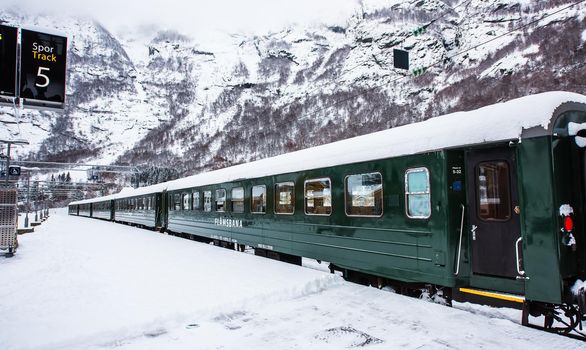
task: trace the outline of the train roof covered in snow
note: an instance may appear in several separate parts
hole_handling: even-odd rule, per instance
[[[461,146],[520,139],[528,137],[551,135],[557,116],[564,111],[577,108],[586,110],[586,96],[568,92],[545,92],[491,105],[470,111],[453,113],[428,119],[423,121],[285,154],[195,175],[155,185],[125,191],[109,196],[73,202],[70,204],[82,204],[159,192],[233,181],[240,179],[261,177],[340,165],[428,152]]]

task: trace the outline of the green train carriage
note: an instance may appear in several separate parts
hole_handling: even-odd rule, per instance
[[[586,260],[584,225],[586,118],[586,96],[552,91],[470,111],[438,117],[422,122],[169,182],[158,189],[162,194],[160,224],[170,232],[202,240],[221,242],[224,246],[245,245],[253,247],[260,254],[298,263],[301,256],[329,261],[349,279],[366,281],[372,284],[398,283],[402,286],[428,284],[458,296],[480,296],[523,303],[525,311],[524,323],[528,324],[528,315],[546,315],[545,328],[553,329],[551,321],[562,311],[571,316],[570,328],[576,328],[585,312],[584,293],[571,294],[571,288],[585,278]]]

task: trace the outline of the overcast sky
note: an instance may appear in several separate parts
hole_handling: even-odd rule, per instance
[[[277,30],[293,23],[338,23],[343,24],[345,19],[356,11],[358,0],[190,0],[166,0],[162,1],[148,0],[99,0],[95,1],[73,0],[6,0],[12,5],[16,5],[31,13],[62,11],[95,17],[109,29],[116,32],[123,28],[154,24],[163,28],[176,29],[184,33],[197,36],[198,32],[209,30],[219,30],[231,33],[241,32],[254,33],[262,33],[272,30]]]

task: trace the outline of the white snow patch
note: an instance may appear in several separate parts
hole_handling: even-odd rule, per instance
[[[586,130],[586,123],[581,123],[569,122],[568,125],[568,134],[569,136],[573,136],[577,135],[579,131]]]
[[[569,247],[576,245],[576,241],[574,235],[571,233],[569,233],[568,238],[568,242],[567,240],[566,246],[570,246]]]
[[[586,147],[586,137],[578,136],[577,135],[579,131],[586,130],[586,123],[577,123],[572,122],[568,123],[568,135],[572,136],[576,135],[575,138],[575,142],[580,148]]]
[[[535,44],[531,45],[521,52],[525,55],[528,55],[535,54],[539,53],[539,45]]]
[[[576,136],[575,138],[575,142],[577,145],[578,146],[582,148],[586,147],[586,137]]]
[[[581,281],[583,280],[578,279],[574,284],[571,289],[571,292],[575,295],[577,296],[581,294],[586,293],[586,281]]]
[[[573,208],[573,207],[568,204],[564,204],[560,206],[559,211],[560,216],[568,216],[574,213]]]

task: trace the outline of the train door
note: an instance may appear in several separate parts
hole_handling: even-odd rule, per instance
[[[520,221],[519,216],[516,162],[513,147],[495,149],[470,151],[466,156],[467,175],[467,189],[470,212],[469,216],[472,251],[472,272],[478,274],[514,278],[520,274],[522,257]]]
[[[166,190],[161,193],[156,193],[154,196],[155,226],[159,229],[166,229],[167,225],[168,217],[168,196]]]

